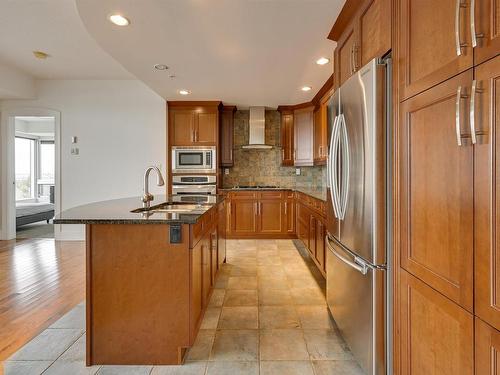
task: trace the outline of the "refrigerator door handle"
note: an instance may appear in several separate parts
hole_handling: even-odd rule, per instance
[[[352,261],[344,257],[336,251],[334,247],[329,243],[331,243],[331,239],[327,234],[325,237],[325,241],[329,250],[340,260],[346,264],[360,272],[361,274],[366,275],[370,267],[360,258],[356,256],[354,257],[354,261]]]
[[[349,188],[349,177],[350,173],[349,166],[350,162],[349,161],[349,143],[346,122],[344,114],[342,113],[339,120],[339,131],[341,134],[339,140],[341,144],[342,162],[342,190],[340,195],[341,197],[339,206],[340,206],[340,218],[342,221],[345,217],[346,210],[348,198]]]
[[[340,218],[340,207],[338,193],[337,171],[337,167],[338,159],[337,161],[338,153],[337,154],[339,138],[338,139],[339,120],[339,116],[336,116],[333,124],[331,137],[330,142],[330,146],[329,165],[330,189],[330,193],[334,210],[334,214],[336,218]]]

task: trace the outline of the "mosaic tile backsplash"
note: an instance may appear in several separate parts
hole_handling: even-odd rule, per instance
[[[326,170],[325,166],[309,167],[301,167],[301,176],[295,176],[295,167],[281,167],[280,122],[280,112],[273,110],[266,110],[266,144],[273,145],[273,149],[242,149],[241,146],[248,144],[249,130],[249,110],[237,110],[234,116],[234,148],[233,152],[234,166],[229,169],[229,175],[223,174],[223,188],[230,188],[236,185],[278,185],[285,188],[305,187],[310,188],[324,188],[326,180]]]

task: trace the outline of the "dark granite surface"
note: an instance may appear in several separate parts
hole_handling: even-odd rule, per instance
[[[208,210],[202,213],[178,214],[159,212],[145,214],[139,213],[133,213],[130,211],[142,207],[142,203],[140,197],[117,199],[93,203],[72,208],[64,211],[55,217],[54,224],[170,224],[174,223],[187,224],[194,224]],[[159,205],[172,202],[171,196],[157,195],[151,205],[152,208]],[[222,196],[217,196],[217,203],[209,205],[210,207],[219,203],[225,198]]]
[[[243,189],[235,188],[230,188],[218,189],[221,191],[252,191],[250,190],[263,191],[275,190],[286,191],[297,191],[308,195],[312,197],[327,202],[327,193],[326,188],[307,187],[303,186],[298,186],[293,188],[260,188],[252,189],[247,188]]]

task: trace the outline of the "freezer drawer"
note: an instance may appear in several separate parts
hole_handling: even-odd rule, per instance
[[[384,269],[379,269],[365,263],[338,243],[333,237],[327,236],[326,241],[328,250],[327,255],[327,302],[331,313],[343,337],[357,361],[367,374],[386,374],[385,301],[386,273]]]

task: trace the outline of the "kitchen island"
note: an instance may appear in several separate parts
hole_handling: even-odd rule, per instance
[[[53,222],[57,224],[86,224],[86,330],[87,334],[86,361],[88,366],[97,364],[130,365],[181,364],[187,349],[193,345],[210,296],[217,272],[225,258],[225,229],[218,230],[219,223],[223,228],[225,221],[224,197],[218,197],[215,204],[199,205],[194,202],[183,204],[174,203],[167,195],[156,200],[162,203],[145,210],[137,209],[142,204],[139,198],[118,199],[81,206],[62,212]]]

